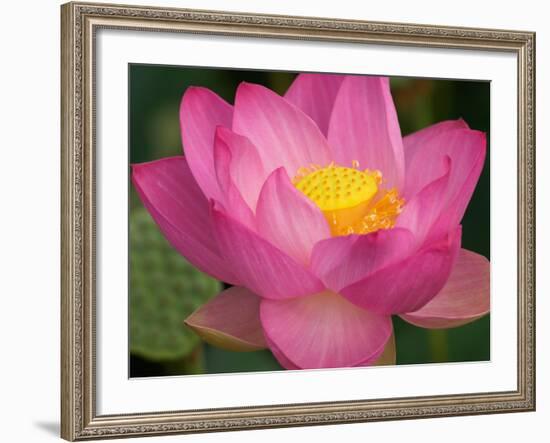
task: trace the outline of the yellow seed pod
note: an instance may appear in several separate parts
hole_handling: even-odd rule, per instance
[[[301,177],[295,184],[296,188],[304,194],[315,203],[323,211],[332,211],[354,207],[368,202],[375,196],[378,191],[379,174],[368,171],[362,171],[352,168],[331,165],[325,168],[314,170],[306,175]]]

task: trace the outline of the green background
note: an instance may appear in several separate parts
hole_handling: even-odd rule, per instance
[[[131,185],[130,188],[130,362],[131,377],[185,374],[277,370],[281,368],[268,351],[241,353],[219,350],[201,342],[182,322],[191,311],[218,291],[217,283],[198,273],[167,244],[145,212]],[[144,65],[129,65],[130,163],[138,163],[181,154],[182,150],[179,126],[179,103],[186,88],[190,86],[205,86],[233,104],[235,89],[242,80],[262,84],[283,95],[296,74],[285,72],[249,71]],[[489,146],[490,86],[489,82],[409,78],[391,78],[392,95],[397,109],[401,131],[405,135],[442,120],[462,118],[473,128],[487,133]],[[428,330],[415,327],[394,316],[398,365],[443,362],[481,361],[490,359],[490,318],[487,316],[468,325],[448,330]],[[489,188],[490,166],[488,148],[487,159],[481,177],[463,220],[462,246],[490,258],[489,227]],[[151,259],[153,249],[155,260]]]

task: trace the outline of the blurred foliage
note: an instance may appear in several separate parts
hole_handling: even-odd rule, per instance
[[[471,323],[460,327],[444,330],[432,330],[416,327],[394,316],[393,323],[395,331],[397,355],[397,364],[409,364],[478,361],[486,361],[490,359],[490,315]]]
[[[260,371],[273,371],[282,369],[270,351],[266,350],[251,352],[233,352],[207,345],[205,349],[205,363],[209,373],[247,372]]]
[[[221,290],[220,282],[200,272],[172,249],[144,207],[131,210],[130,221],[130,346],[131,352],[144,358],[155,361],[180,360],[200,351],[195,350],[200,343],[199,338],[182,323],[184,319]],[[200,359],[195,355],[181,364],[194,367],[193,362]]]
[[[283,95],[296,75],[292,73],[145,65],[130,65],[130,161],[134,163],[155,160],[163,157],[183,154],[179,128],[179,103],[184,92],[188,86],[204,86],[214,91],[232,104],[237,86],[242,81],[262,84]],[[463,118],[472,128],[487,132],[489,144],[490,98],[490,86],[489,82],[396,77],[391,79],[392,94],[397,110],[402,134],[406,135],[442,120]],[[481,361],[490,360],[490,318],[488,316],[468,325],[448,330],[428,330],[410,325],[396,316],[393,321],[396,334],[397,364],[412,364],[442,362]],[[167,362],[143,353],[131,355],[131,376],[146,376],[184,374],[201,372],[210,373],[262,371],[281,369],[269,351],[238,353],[221,350],[205,344],[181,346],[189,353],[187,358]],[[490,166],[488,149],[486,162],[479,182],[463,220],[462,246],[490,258],[490,218],[489,191]],[[130,196],[130,212],[143,210],[132,186]],[[177,317],[180,324],[187,314],[174,310],[174,312],[154,314]],[[131,258],[130,278],[144,270],[135,267]],[[190,292],[185,290],[178,293],[179,300],[189,300]],[[136,253],[131,245],[130,257]],[[168,253],[177,254],[167,246]],[[130,304],[134,303],[134,297],[131,293]]]

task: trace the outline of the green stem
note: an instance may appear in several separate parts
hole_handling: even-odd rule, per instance
[[[431,360],[434,362],[444,362],[448,361],[448,348],[447,331],[443,329],[439,330],[429,330],[429,341],[431,353]]]

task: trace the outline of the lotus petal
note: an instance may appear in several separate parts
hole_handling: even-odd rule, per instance
[[[417,326],[433,329],[457,327],[473,321],[487,314],[490,309],[490,263],[485,257],[470,251],[462,249],[459,254],[455,265],[447,282],[441,291],[429,302],[417,311],[401,315],[403,319]]]
[[[185,320],[185,324],[191,328],[204,340],[212,345],[232,351],[254,351],[267,347],[263,334],[259,316],[260,298],[244,287],[235,286],[223,291],[214,298],[200,307]]]
[[[250,229],[221,211],[214,206],[211,210],[215,236],[220,246],[220,250],[227,262],[232,264],[232,268],[244,287],[263,297],[277,299],[289,298],[308,295],[319,292],[323,289],[322,282],[305,267]]]
[[[327,135],[329,122],[330,117],[336,96],[342,82],[346,76],[333,74],[318,74],[302,73],[297,76],[285,94],[285,99],[299,108],[314,120],[324,135]]]
[[[336,163],[347,166],[351,166],[353,161],[358,161],[361,167],[381,171],[387,188],[402,189],[404,178],[404,161],[403,144],[396,112],[390,92],[389,79],[385,77],[363,76],[346,76],[338,92],[329,124],[328,137],[329,142],[334,151]]]
[[[336,292],[343,288],[364,278],[382,268],[403,259],[412,252],[414,237],[410,231],[401,229],[382,230],[366,235],[351,235],[334,237],[318,242],[313,249],[311,267],[314,273],[322,279],[326,286]]]
[[[368,363],[377,360],[383,352],[386,344],[392,333],[392,325],[390,316],[381,316],[355,306],[339,295],[332,292],[327,291],[310,296],[284,300],[262,300],[260,307],[261,322],[269,344],[274,343],[276,350],[274,354],[284,366],[288,367],[290,362],[291,366],[302,368],[324,368],[347,367]],[[285,356],[282,360],[279,355]]]
[[[184,151],[188,164],[197,183],[207,197],[221,200],[221,195],[215,173],[214,162],[213,145],[216,126],[230,127],[232,122],[233,107],[207,88],[197,87],[188,87],[183,97],[180,106],[180,120],[181,134]]]
[[[460,248],[461,228],[459,227],[443,240],[428,246],[402,261],[381,269],[362,280],[339,291],[342,295],[355,304],[364,308],[383,315],[401,314],[418,310],[436,296],[446,283],[456,260]]]
[[[232,129],[239,134],[246,136],[257,148],[261,159],[268,173],[282,166],[291,177],[295,176],[300,168],[309,166],[313,164],[327,165],[333,159],[327,141],[313,120],[297,107],[267,88],[247,83],[241,83],[236,93],[235,106]]]
[[[315,243],[330,236],[330,229],[324,216],[317,206],[293,186],[284,168],[279,168],[272,173],[263,186],[258,202],[256,215],[257,219],[258,233],[282,250],[295,260],[305,265],[309,265],[311,251]]]
[[[189,261],[202,271],[220,280],[235,284],[240,283],[232,271],[232,266],[223,260],[213,234],[212,224],[210,219],[208,203],[193,177],[184,157],[180,156],[155,161],[148,163],[137,164],[132,166],[132,179],[136,189],[143,203],[173,247]]]

